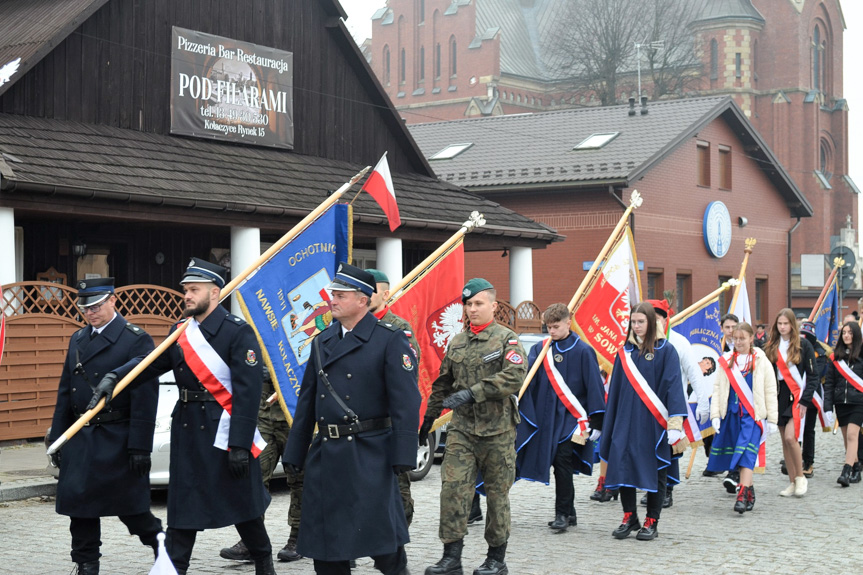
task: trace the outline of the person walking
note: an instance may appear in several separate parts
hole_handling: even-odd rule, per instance
[[[858,446],[861,426],[863,426],[863,338],[859,324],[853,320],[843,325],[838,343],[833,354],[825,385],[825,411],[835,409],[839,425],[842,431],[845,448],[845,463],[837,481],[843,488],[860,481],[860,462],[858,458]]]

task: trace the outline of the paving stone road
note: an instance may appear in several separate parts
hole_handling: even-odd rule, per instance
[[[545,524],[553,515],[553,486],[521,481],[512,488],[513,518],[507,558],[511,575],[603,573],[777,573],[863,574],[863,483],[842,489],[835,481],[842,467],[842,442],[839,436],[818,434],[816,474],[810,481],[806,497],[785,499],[777,495],[788,479],[778,472],[781,447],[775,434],[768,442],[768,473],[754,477],[757,499],[754,511],[741,516],[731,511],[735,497],[725,492],[719,479],[700,476],[707,460],[699,450],[691,479],[676,488],[673,507],[663,512],[657,541],[613,540],[611,533],[623,516],[619,502],[602,503],[588,501],[596,478],[575,477],[578,526],[562,534],[552,534]],[[55,514],[52,498],[33,499],[0,504],[0,573],[23,575],[66,574],[70,572],[68,518]],[[427,478],[413,485],[416,510],[408,552],[410,569],[416,575],[440,558],[442,547],[437,536],[440,467],[436,465]],[[103,520],[102,574],[148,574],[153,559],[114,517]],[[254,574],[254,566],[219,559],[218,550],[238,540],[233,527],[199,533],[189,574]],[[276,552],[285,543],[288,533],[286,518],[290,495],[282,488],[275,493],[265,520]],[[468,574],[483,561],[486,549],[481,527],[473,526],[465,542],[463,563]],[[305,575],[314,573],[311,560],[277,564],[277,573]],[[164,493],[154,495],[153,513],[165,519],[166,513]],[[365,575],[377,573],[370,559],[359,559],[356,574]]]

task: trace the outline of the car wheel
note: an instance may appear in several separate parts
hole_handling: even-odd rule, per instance
[[[424,478],[430,471],[434,462],[434,453],[437,445],[438,431],[430,433],[425,444],[420,446],[417,451],[417,463],[415,469],[409,472],[409,477],[412,482],[418,481]]]

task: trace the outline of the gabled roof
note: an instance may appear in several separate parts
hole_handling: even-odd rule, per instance
[[[702,0],[702,5],[692,22],[694,25],[723,20],[750,20],[764,24],[765,20],[758,10],[752,5],[751,0]]]
[[[47,194],[142,205],[151,210],[171,206],[200,210],[204,219],[207,213],[233,212],[253,216],[303,216],[323,201],[330,191],[342,185],[364,166],[259,147],[242,147],[213,141],[189,139],[90,124],[0,113],[0,189],[5,201],[43,197]],[[548,242],[562,239],[553,230],[476,195],[430,177],[414,174],[392,173],[404,228],[456,230],[474,209],[483,212],[488,224],[474,233]],[[366,193],[354,203],[355,217],[360,222],[385,223],[382,211]]]
[[[739,108],[729,96],[649,102],[646,115],[628,115],[629,106],[594,107],[538,113],[502,116],[413,125],[409,128],[426,156],[431,156],[449,144],[472,143],[471,147],[451,159],[430,161],[438,176],[447,181],[483,193],[512,190],[547,189],[576,189],[610,185],[629,187],[679,146],[690,139],[716,118],[722,117],[746,146],[747,154],[753,157],[784,198],[795,216],[812,216],[812,207]],[[619,133],[605,145],[596,149],[572,150],[590,135]]]

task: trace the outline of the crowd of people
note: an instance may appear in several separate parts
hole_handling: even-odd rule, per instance
[[[288,542],[276,556],[281,562],[312,558],[316,574],[350,574],[355,558],[373,557],[376,568],[387,575],[408,574],[406,552],[413,509],[408,471],[415,465],[417,442],[424,443],[444,408],[452,411],[441,474],[439,536],[443,545],[442,559],[425,569],[425,575],[460,575],[467,524],[481,518],[476,492],[486,495],[485,538],[489,551],[473,575],[506,575],[506,549],[511,530],[509,491],[517,478],[556,483],[549,530],[560,533],[578,524],[572,477],[600,472],[593,501],[620,500],[624,517],[611,536],[649,541],[658,537],[661,512],[673,505],[672,488],[680,479],[678,460],[689,445],[686,427],[703,430],[707,477],[726,473],[722,485],[736,496],[732,511],[743,514],[755,508],[754,474],[764,466],[763,441],[772,433],[780,433],[789,485],[777,495],[803,498],[814,467],[814,428],[819,417],[830,425],[834,409],[845,444],[845,462],[837,482],[844,488],[861,480],[860,430],[863,425],[863,334],[853,317],[843,324],[835,352],[816,338],[814,326],[783,308],[771,325],[752,326],[729,313],[721,319],[723,354],[698,358],[686,339],[667,327],[674,312],[665,300],[647,300],[631,308],[624,345],[616,353],[610,375],[601,369],[594,352],[572,329],[572,312],[561,302],[548,306],[542,317],[548,336],[526,353],[514,331],[494,321],[497,302],[494,286],[480,277],[467,282],[461,295],[468,326],[451,340],[431,390],[424,419],[419,422],[419,350],[408,323],[386,308],[389,284],[386,274],[341,263],[330,286],[333,323],[314,339],[291,427],[272,399],[274,388],[261,364],[258,343],[250,326],[218,305],[227,270],[209,262],[193,258],[183,278],[185,328],[177,343],[152,362],[125,392],[114,398],[114,386],[154,348],[151,337],[116,313],[113,279],[84,280],[79,286],[78,305],[89,324],[72,337],[59,388],[52,440],[104,397],[107,407],[52,460],[60,469],[56,510],[70,517],[71,556],[80,574],[99,575],[100,517],[116,516],[156,554],[162,522],[150,512],[149,474],[158,375],[172,369],[181,393],[173,416],[166,550],[178,573],[188,572],[197,531],[234,525],[241,540],[220,552],[225,559],[254,561],[256,575],[275,574],[272,547],[262,518],[270,500],[267,486],[280,456],[291,487]],[[644,521],[639,518],[637,491],[646,492]]]

